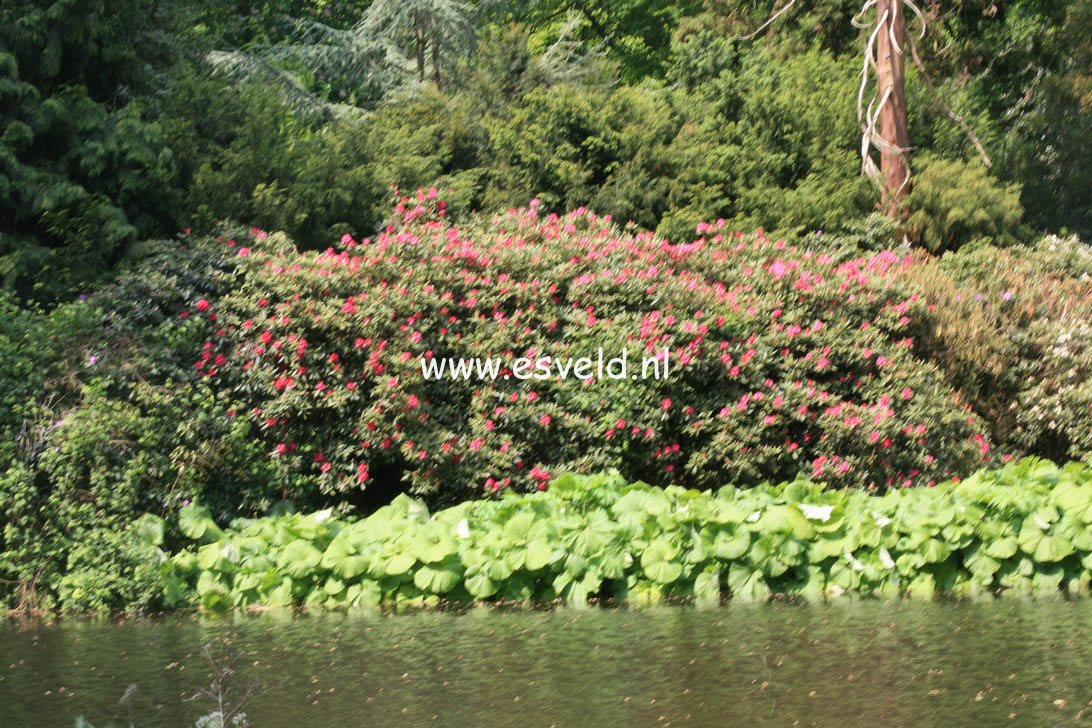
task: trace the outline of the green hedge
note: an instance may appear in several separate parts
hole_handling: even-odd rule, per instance
[[[198,605],[211,610],[254,605],[328,605],[429,604],[491,600],[560,600],[579,605],[596,596],[642,602],[692,598],[701,603],[717,603],[722,599],[763,600],[777,593],[815,599],[848,593],[886,597],[903,596],[1088,593],[1092,566],[1092,468],[1076,462],[1061,468],[1048,461],[1028,458],[996,470],[982,470],[961,482],[949,481],[935,487],[894,490],[880,497],[857,491],[828,491],[803,479],[748,489],[725,487],[715,493],[625,483],[618,475],[561,476],[546,491],[467,503],[430,515],[423,504],[404,495],[364,520],[349,522],[328,511],[235,521],[227,532],[220,529],[199,505],[181,511],[180,528],[200,543],[163,559],[160,567],[166,606]]]

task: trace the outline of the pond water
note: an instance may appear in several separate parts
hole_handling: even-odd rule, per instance
[[[220,618],[191,615],[121,621],[0,621],[0,726],[75,726],[80,715],[93,726],[191,726],[214,705],[208,699],[186,700],[211,682],[212,668],[201,647],[214,640],[214,656],[235,654],[237,660],[228,687],[239,695],[256,679],[261,686],[244,708],[251,726],[270,728],[389,726],[878,726],[1092,725],[1092,601],[1001,601],[966,603],[848,601],[816,605],[730,605],[712,610],[683,607],[538,611],[490,609],[399,613],[243,614]]]

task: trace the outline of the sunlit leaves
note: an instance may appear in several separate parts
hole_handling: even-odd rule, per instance
[[[775,592],[814,598],[859,592],[883,597],[988,594],[1010,590],[1038,594],[1061,590],[1082,594],[1092,582],[1092,532],[1085,522],[1084,471],[1018,463],[997,471],[983,471],[963,483],[870,496],[860,492],[830,493],[802,481],[747,490],[725,488],[716,494],[627,483],[614,477],[567,475],[546,492],[464,504],[431,514],[419,503],[403,495],[365,520],[351,522],[327,512],[237,522],[238,530],[218,531],[201,508],[186,511],[191,534],[220,533],[220,538],[175,555],[161,567],[164,596],[171,604],[198,603],[208,609],[321,600],[328,604],[425,603],[442,597],[457,600],[529,600],[558,598],[579,606],[604,595],[650,604],[668,599],[691,599],[713,605],[724,596],[740,600],[763,600]]]
[[[668,542],[663,540],[656,540],[647,547],[641,557],[641,565],[646,575],[654,581],[661,584],[669,584],[675,581],[682,573],[682,566],[676,559],[678,552],[676,548]]]

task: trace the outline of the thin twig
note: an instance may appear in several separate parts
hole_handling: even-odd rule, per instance
[[[767,21],[754,31],[746,36],[742,36],[740,40],[751,40],[761,32],[767,28],[781,16],[795,5],[796,0],[790,0],[790,2],[781,9],[769,17]]]
[[[930,79],[918,54],[915,43],[911,40],[910,45],[912,61],[918,69],[924,81],[939,109],[957,123],[964,132],[970,139],[979,153],[986,167],[991,169],[992,163],[979,139],[966,123],[962,117],[956,114],[941,100],[937,91]]]

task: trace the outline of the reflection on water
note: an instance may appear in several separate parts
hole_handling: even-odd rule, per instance
[[[280,614],[235,615],[223,618],[188,616],[123,621],[8,621],[0,624],[0,726],[72,726],[81,714],[96,728],[134,724],[139,728],[190,726],[213,707],[206,701],[186,701],[213,677],[201,646],[219,637],[238,655],[235,684],[241,692],[257,677],[262,690],[246,708],[251,725],[265,728],[402,726],[854,726],[1062,725],[1092,723],[1092,650],[1088,650],[1092,601],[1002,601],[965,604],[867,601],[816,605],[734,605],[706,610],[683,608],[534,611],[479,608],[462,612]],[[118,702],[133,683],[128,702]]]

